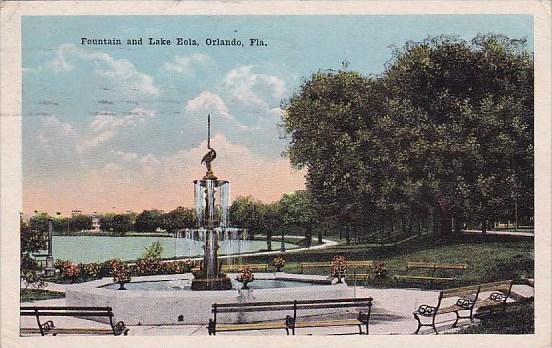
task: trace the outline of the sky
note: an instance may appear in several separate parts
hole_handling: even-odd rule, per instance
[[[212,125],[212,145],[218,153],[212,167],[216,175],[231,182],[231,198],[247,194],[266,202],[276,201],[285,193],[304,188],[304,171],[294,169],[282,154],[288,143],[281,128],[281,103],[297,91],[301,83],[315,72],[342,68],[342,62],[348,62],[348,69],[367,74],[381,74],[394,48],[402,47],[404,43],[442,34],[455,35],[468,40],[480,33],[499,33],[514,38],[527,38],[527,48],[533,50],[533,23],[531,15],[463,15],[419,16],[56,16],[22,17],[23,112],[23,211],[68,212],[72,210],[99,212],[153,209],[171,210],[178,206],[193,206],[193,180],[203,177],[206,168],[199,163],[206,152],[206,118],[211,113]],[[81,45],[82,38],[99,39],[120,38],[122,46]],[[244,46],[214,46],[206,44],[206,39],[240,39]],[[170,39],[173,45],[157,46],[146,45],[149,37]],[[196,40],[200,46],[174,44],[177,37]],[[144,45],[126,46],[126,40],[142,38]],[[251,38],[261,39],[267,46],[248,46]]]

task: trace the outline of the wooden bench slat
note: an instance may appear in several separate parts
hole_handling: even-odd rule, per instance
[[[60,311],[71,310],[94,311],[112,311],[112,307],[98,307],[76,306],[22,306],[21,305],[20,310],[53,310]]]
[[[439,277],[419,276],[399,275],[398,275],[394,277],[400,279],[408,279],[427,280],[433,280],[452,281],[457,280],[457,278],[447,277]]]
[[[309,322],[311,321],[306,321],[298,322],[295,324],[295,328],[319,327],[341,326],[354,325],[360,325],[364,324],[356,319],[344,319],[342,320],[331,320],[315,321]]]
[[[231,303],[216,303],[217,310],[218,308],[231,307],[242,307],[257,306],[278,305],[287,305],[292,304],[295,302],[293,301],[261,301],[257,302],[253,302]]]
[[[228,308],[224,308],[218,309],[217,307],[217,313],[230,313],[253,312],[272,311],[293,310],[294,306],[292,305],[287,305],[285,306],[280,306],[274,307],[276,306],[264,307],[250,307]]]
[[[92,317],[108,317],[107,313],[105,312],[55,312],[41,311],[40,313],[39,311],[39,316],[49,316],[47,317],[54,316],[65,316]],[[37,314],[30,312],[23,312],[19,315],[24,316],[34,316]],[[109,312],[109,316],[113,316],[113,314]]]
[[[237,324],[217,324],[217,332],[222,331],[237,331],[252,330],[275,329],[285,329],[286,327],[283,321],[280,323],[259,323]]]
[[[113,335],[113,331],[110,329],[104,329],[82,328],[56,328],[50,331],[53,333],[60,334],[85,334],[106,335]],[[24,334],[42,334],[38,328],[20,328],[20,332]]]
[[[314,303],[312,304],[321,303],[328,303],[349,302],[363,302],[372,301],[372,298],[368,297],[363,297],[365,298],[358,298],[328,299],[324,299],[304,300],[299,300],[298,299],[297,304],[305,304]]]
[[[298,310],[309,309],[317,309],[336,308],[340,308],[359,307],[366,307],[370,305],[371,304],[367,303],[362,302],[360,303],[345,303],[339,304],[339,306],[337,307],[335,303],[327,304],[307,305],[298,305],[297,308]]]

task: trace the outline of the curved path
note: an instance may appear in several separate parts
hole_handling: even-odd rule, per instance
[[[224,259],[231,258],[248,256],[267,255],[274,255],[284,253],[294,253],[303,251],[307,250],[311,250],[322,249],[340,244],[334,241],[326,239],[322,239],[323,243],[318,245],[312,246],[309,248],[306,247],[300,248],[287,249],[287,250],[283,252],[279,250],[256,252],[245,253],[241,254],[227,255],[218,256],[219,259]],[[181,260],[189,258],[186,257],[181,257],[183,258],[167,260],[161,262],[172,262]],[[302,236],[287,236],[285,237],[300,238],[305,238]],[[202,257],[190,258],[193,260],[202,260]]]

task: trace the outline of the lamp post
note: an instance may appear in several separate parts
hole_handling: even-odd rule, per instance
[[[46,265],[45,272],[46,276],[50,276],[55,274],[54,262],[53,253],[52,238],[53,240],[53,223],[52,219],[48,219],[48,254],[46,260]]]

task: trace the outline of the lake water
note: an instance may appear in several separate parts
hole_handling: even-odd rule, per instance
[[[162,257],[167,258],[178,256],[181,257],[190,257],[203,255],[203,242],[182,238],[160,237],[134,237],[82,236],[53,236],[53,253],[54,259],[66,259],[76,263],[102,262],[112,258],[118,258],[122,260],[134,260],[140,257],[143,253],[146,247],[150,246],[153,242],[159,241],[163,247]],[[228,240],[224,241],[220,241],[219,255],[235,254],[253,252],[266,248],[266,241],[256,240]],[[298,247],[295,245],[287,242],[285,247],[289,249]],[[273,248],[279,248],[281,243],[274,241],[272,243]]]

